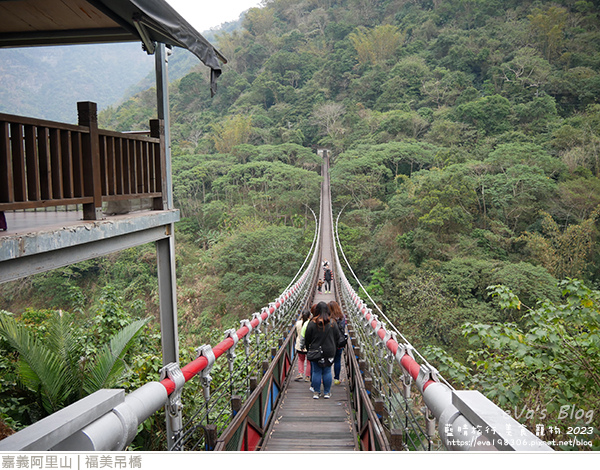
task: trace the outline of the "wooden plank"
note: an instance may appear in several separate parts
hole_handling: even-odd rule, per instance
[[[149,177],[148,184],[148,192],[154,192],[158,189],[156,189],[155,171],[156,166],[155,161],[156,157],[155,156],[155,145],[150,143],[147,147],[148,155],[148,179]]]
[[[80,197],[82,198],[62,199],[57,199],[34,201],[4,203],[0,202],[0,210],[4,211],[9,210],[16,210],[51,207],[67,205],[82,204],[93,202],[93,197]]]
[[[263,443],[261,450],[266,451],[296,451],[313,452],[320,451],[329,452],[357,450],[354,435],[346,377],[345,368],[342,366],[342,385],[332,385],[331,398],[327,399],[322,398],[313,399],[313,394],[309,389],[311,383],[303,381],[290,381],[284,392],[280,405],[274,412],[275,419]],[[294,361],[294,371],[298,369]]]
[[[135,141],[131,140],[127,142],[129,151],[128,170],[130,178],[129,185],[129,190],[130,194],[137,194],[137,157]]]
[[[5,122],[0,122],[0,202],[10,202],[14,201],[13,192],[13,184],[12,167],[10,147],[9,127],[9,123]]]
[[[58,129],[49,129],[50,143],[50,166],[52,190],[52,199],[63,199],[62,157],[61,152],[61,145],[59,131]]]
[[[106,137],[106,159],[107,165],[106,169],[107,179],[107,195],[116,195],[115,166],[115,139],[112,137]]]
[[[146,142],[150,142],[157,143],[159,139],[158,138],[147,136],[152,131],[140,131],[139,133],[135,132],[127,132],[123,133],[116,131],[112,131],[104,129],[99,129],[99,134],[103,136],[107,136],[117,138],[121,138],[126,135],[127,140],[132,140]]]
[[[10,128],[10,134],[12,158],[12,166],[14,190],[14,201],[27,201],[26,180],[26,173],[25,160],[24,143],[23,128],[21,124],[15,123],[11,123]]]
[[[123,179],[124,169],[123,144],[122,145],[123,139],[121,138],[115,138],[115,143],[114,147],[115,155],[115,178],[116,182],[115,193],[116,194],[120,195],[124,193],[124,183]]]
[[[18,124],[35,126],[51,128],[75,131],[84,132],[88,129],[79,126],[70,124],[27,117],[0,113],[0,121],[4,121]]]
[[[97,107],[96,103],[90,102],[77,102],[78,116],[78,123],[88,128],[88,134],[82,140],[83,154],[84,192],[86,196],[91,196],[95,199],[93,204],[84,205],[83,210],[85,220],[96,220],[102,217],[102,189],[101,184],[99,139],[97,121]]]
[[[39,167],[37,148],[37,138],[35,132],[35,127],[28,125],[25,128],[25,157],[27,169],[27,186],[28,200],[32,201],[36,201],[40,199]]]
[[[64,130],[60,132],[61,159],[63,182],[63,198],[70,198],[74,196],[73,181],[73,166],[71,142],[71,138],[70,131]]]
[[[121,140],[122,156],[122,162],[123,164],[122,169],[123,187],[122,194],[131,194],[131,183],[129,171],[130,167],[130,153],[129,142],[123,139]]]
[[[140,144],[142,148],[143,177],[143,181],[144,193],[148,193],[151,191],[150,182],[150,167],[151,169],[150,160],[150,145],[146,142],[141,142]]]
[[[47,127],[38,127],[38,154],[40,177],[40,182],[41,200],[47,200],[52,198],[51,171],[49,143],[49,131]]]
[[[72,154],[73,176],[74,179],[73,184],[73,193],[74,197],[80,197],[84,195],[83,184],[83,174],[82,151],[82,146],[81,133],[77,132],[71,132],[71,146]]]
[[[143,161],[143,151],[142,147],[141,142],[135,141],[134,145],[136,150],[136,183],[137,181],[136,189],[136,193],[141,194],[145,193],[144,188]]]

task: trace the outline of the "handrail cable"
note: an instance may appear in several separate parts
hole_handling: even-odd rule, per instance
[[[316,225],[315,230],[315,235],[312,242],[311,246],[303,263],[295,275],[292,280],[284,290],[284,292],[288,290],[303,270],[309,258],[316,243],[319,238],[321,226],[320,222],[317,218],[315,212],[307,204],[303,204],[311,211]]]
[[[400,332],[372,298],[362,284],[353,270],[343,250],[339,236],[338,227],[339,219],[343,211],[350,201],[348,201],[342,208],[336,217],[335,230],[335,236],[337,245],[339,245],[342,256],[352,276],[362,291],[384,319],[394,332],[401,338],[405,345],[409,347],[413,353],[417,355],[422,361],[430,367],[433,367],[412,345],[408,339]],[[453,390],[455,388],[449,383],[437,372],[437,377]]]

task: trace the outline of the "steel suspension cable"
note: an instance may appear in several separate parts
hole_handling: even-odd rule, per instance
[[[335,232],[336,248],[339,244],[339,249],[348,269],[358,286],[369,300],[374,307],[385,320],[397,336],[401,338],[404,344],[410,348],[413,354],[415,354],[427,365],[432,368],[433,368],[425,358],[415,349],[407,338],[400,332],[372,298],[362,284],[353,270],[345,254],[339,238],[338,224],[341,214],[348,204],[349,202],[342,207],[336,218],[335,227]],[[410,363],[409,371],[418,372],[419,365]],[[438,372],[437,377],[449,387],[453,389],[452,385],[447,382]],[[397,347],[392,344],[389,346],[394,355],[396,353]],[[379,336],[383,339],[385,335],[385,330],[383,329],[383,333]]]

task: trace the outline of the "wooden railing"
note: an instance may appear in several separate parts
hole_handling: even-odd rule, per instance
[[[96,103],[81,101],[78,105],[78,126],[0,113],[0,211],[82,204],[84,220],[96,220],[102,218],[102,201],[144,198],[152,198],[152,209],[163,210],[166,192],[164,125],[162,120],[150,120],[150,136],[145,135],[121,133],[98,129]]]

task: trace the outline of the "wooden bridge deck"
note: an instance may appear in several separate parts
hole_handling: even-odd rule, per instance
[[[332,385],[331,399],[313,399],[313,393],[309,391],[310,383],[291,381],[284,392],[280,406],[276,411],[275,418],[262,446],[262,451],[280,452],[284,451],[299,452],[338,452],[353,451],[357,450],[357,441],[353,427],[345,369],[342,364],[341,385]],[[297,372],[297,365],[295,360],[293,370]]]
[[[330,399],[319,398],[318,400],[313,399],[313,394],[309,389],[311,383],[290,381],[284,392],[273,422],[265,437],[261,451],[339,452],[358,450],[357,439],[354,427],[344,362],[342,359],[341,385],[332,385]],[[333,264],[334,256],[331,221],[329,217],[330,204],[329,182],[327,176],[323,183],[322,198],[322,207],[326,216],[322,219],[321,236],[321,257],[328,260],[331,267],[336,268]],[[334,282],[329,293],[314,293],[313,302],[323,301],[328,302],[336,299]],[[329,163],[327,158],[324,162],[324,174],[327,175]],[[293,376],[297,376],[297,358],[293,365]],[[321,267],[319,278],[323,279],[323,271]],[[333,276],[337,275],[333,268]]]

